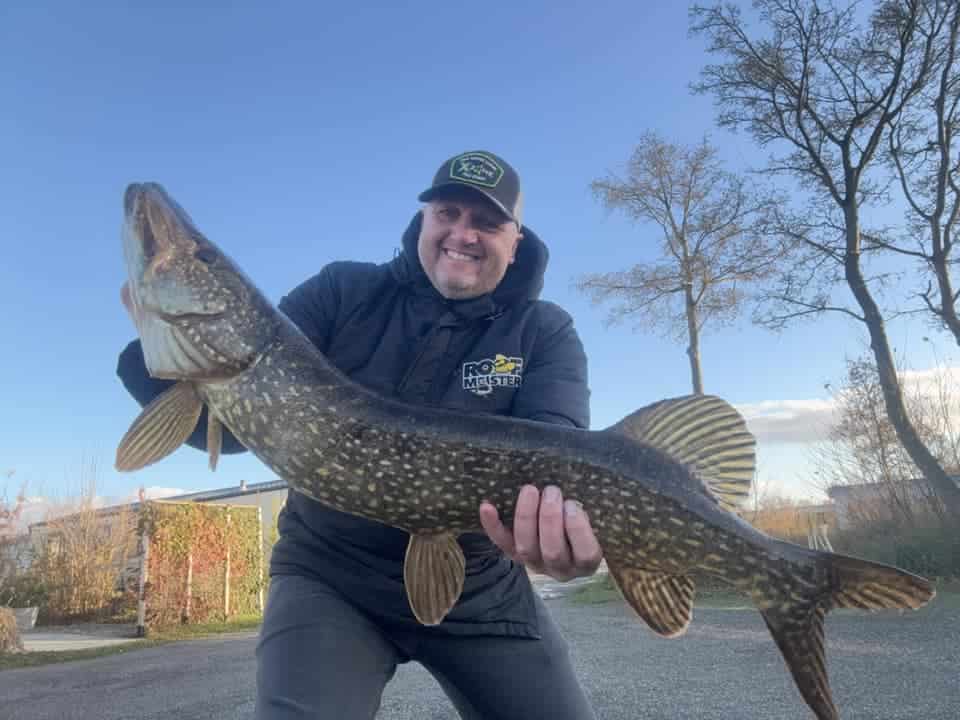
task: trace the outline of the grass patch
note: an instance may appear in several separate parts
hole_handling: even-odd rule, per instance
[[[201,624],[177,626],[151,632],[148,637],[110,646],[69,651],[42,651],[12,654],[0,654],[0,671],[10,669],[34,667],[49,664],[91,659],[127,653],[146,648],[182,641],[238,632],[246,632],[258,629],[262,621],[260,615],[254,616],[243,616],[227,622],[214,622]]]
[[[568,595],[569,600],[576,605],[588,605],[601,604],[613,601],[623,602],[621,594],[605,576],[600,576],[575,588]]]

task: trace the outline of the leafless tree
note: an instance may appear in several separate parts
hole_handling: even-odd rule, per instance
[[[960,3],[955,3],[940,19],[944,26],[938,33],[933,79],[906,105],[900,116],[894,120],[888,138],[888,158],[894,169],[907,204],[908,240],[897,244],[872,241],[883,248],[920,262],[928,279],[926,288],[920,295],[926,308],[933,316],[937,324],[946,328],[960,346],[960,325],[956,305],[960,291],[955,291],[950,271],[959,263],[953,251],[960,218],[960,65],[958,41],[960,30]]]
[[[691,9],[691,31],[708,39],[710,52],[723,60],[705,67],[693,90],[715,96],[721,126],[747,129],[761,146],[786,147],[787,152],[770,158],[765,172],[791,174],[808,193],[811,205],[801,213],[781,207],[771,214],[771,222],[803,249],[796,262],[782,278],[778,289],[768,295],[767,311],[756,319],[772,327],[781,327],[792,319],[833,311],[862,322],[868,333],[888,416],[907,453],[953,513],[960,517],[960,490],[925,444],[908,416],[896,370],[882,310],[877,299],[884,276],[871,276],[863,260],[866,250],[882,251],[882,244],[865,242],[861,208],[886,200],[889,176],[877,154],[906,107],[933,81],[951,0],[879,0],[864,27],[857,18],[858,4],[824,6],[814,0],[755,0],[754,7],[769,36],[751,35],[738,8],[729,5],[695,6]],[[854,305],[842,301],[835,290],[842,282],[853,295]]]
[[[18,532],[18,528],[17,524],[24,508],[26,485],[22,486],[14,502],[8,499],[6,486],[15,474],[14,470],[5,471],[6,479],[2,493],[0,493],[0,539],[14,535]]]
[[[868,486],[874,489],[872,498],[851,509],[865,523],[891,522],[898,526],[913,527],[929,516],[944,518],[944,506],[937,493],[918,473],[916,466],[904,449],[885,412],[884,399],[873,357],[864,356],[847,362],[847,373],[842,384],[831,390],[836,406],[836,421],[830,429],[826,440],[815,447],[811,458],[822,489],[851,485]],[[918,383],[904,391],[909,415],[919,434],[944,466],[958,472],[960,468],[960,426],[957,421],[958,397],[951,387],[953,383],[949,371],[941,368],[923,387]]]
[[[667,141],[655,133],[646,133],[634,150],[623,175],[611,174],[590,184],[595,196],[609,209],[623,211],[634,221],[655,223],[662,232],[659,262],[638,264],[628,270],[582,275],[576,286],[596,303],[614,301],[607,320],[612,324],[628,319],[640,325],[657,328],[678,341],[686,338],[693,392],[703,394],[699,336],[707,323],[722,324],[732,321],[741,310],[748,285],[772,275],[778,251],[755,231],[755,218],[769,200],[747,187],[743,179],[723,169],[716,150],[706,139],[694,147],[684,147]]]
[[[12,469],[3,473],[7,476],[3,489],[0,493],[0,594],[5,595],[6,586],[10,583],[18,569],[20,559],[16,552],[17,547],[20,521],[25,504],[25,484],[21,489],[13,502],[7,496],[7,486],[15,473]]]

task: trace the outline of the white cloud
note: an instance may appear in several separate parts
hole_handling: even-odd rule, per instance
[[[772,400],[749,404],[738,405],[737,408],[745,418],[748,428],[756,437],[759,442],[800,443],[817,441],[824,438],[830,426],[835,421],[835,405],[832,400],[811,399],[807,400]]]
[[[771,400],[737,406],[758,442],[781,443],[805,443],[823,440],[832,424],[836,421],[836,402],[832,399],[788,399],[784,400]],[[925,403],[944,402],[949,412],[955,428],[960,428],[960,392],[957,380],[960,376],[960,368],[947,367],[903,372],[901,376],[904,398],[921,397]]]

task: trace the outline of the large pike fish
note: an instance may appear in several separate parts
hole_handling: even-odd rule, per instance
[[[935,595],[929,581],[895,568],[778,541],[754,529],[733,512],[749,490],[754,471],[754,440],[737,411],[717,397],[691,396],[658,402],[601,431],[587,431],[528,421],[409,405],[379,396],[347,379],[272,305],[228,257],[198,231],[186,213],[156,184],[133,184],[125,192],[124,246],[133,313],[150,375],[180,381],[143,409],[118,447],[116,468],[128,472],[156,462],[178,448],[195,428],[204,404],[208,409],[208,447],[215,466],[223,426],[293,488],[330,507],[400,528],[410,534],[403,573],[411,610],[423,624],[438,624],[459,598],[464,579],[464,560],[457,535],[479,529],[479,506],[488,499],[509,522],[520,485],[554,483],[587,511],[611,574],[627,601],[654,632],[669,638],[683,633],[691,622],[695,572],[719,578],[751,597],[771,632],[806,702],[821,720],[839,717],[828,684],[824,647],[824,615],[833,608],[919,608]]]

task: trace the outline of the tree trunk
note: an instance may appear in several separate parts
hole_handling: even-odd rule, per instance
[[[699,339],[699,333],[697,319],[697,309],[692,290],[692,284],[686,283],[685,288],[686,312],[689,343],[687,351],[690,364],[693,393],[697,395],[703,395],[703,382],[700,362]]]
[[[960,319],[957,315],[950,274],[942,247],[942,233],[938,223],[934,222],[931,226],[934,246],[933,263],[933,270],[937,280],[941,303],[941,319],[955,338],[956,342],[960,346]]]
[[[909,418],[906,409],[883,318],[865,283],[860,263],[859,217],[855,199],[850,199],[844,208],[846,228],[845,278],[862,311],[868,329],[881,387],[888,415],[899,439],[911,459],[938,493],[949,513],[960,519],[960,488],[949,476],[923,442]],[[855,193],[850,192],[850,198],[855,198]]]

